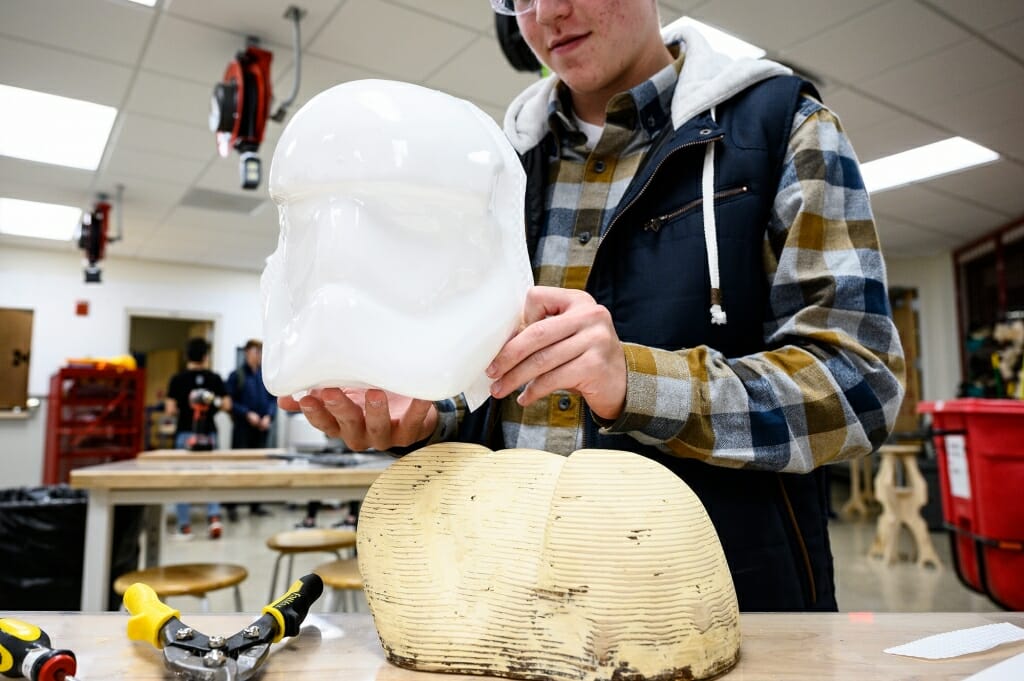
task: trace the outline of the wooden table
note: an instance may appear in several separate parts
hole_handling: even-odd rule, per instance
[[[1009,644],[981,653],[937,662],[885,654],[885,648],[937,633],[1004,621],[1024,627],[1024,613],[857,613],[831,614],[748,614],[741,616],[742,641],[739,665],[720,678],[726,681],[854,681],[875,680],[962,681],[965,677],[1024,651],[1024,642]],[[471,677],[414,672],[391,665],[385,659],[369,614],[313,615],[307,618],[300,635],[275,646],[263,668],[262,681],[285,681],[341,678],[352,681],[457,681]],[[99,680],[169,681],[175,677],[163,666],[162,653],[146,644],[129,641],[125,632],[128,615],[116,613],[92,614],[0,613],[33,623],[47,631],[54,646],[74,650],[78,660],[78,676],[84,681]],[[257,618],[253,615],[184,615],[183,622],[207,634],[231,635]]]
[[[326,498],[347,501],[361,500],[372,482],[394,459],[387,455],[368,456],[365,463],[350,467],[317,466],[303,461],[237,456],[227,451],[146,457],[73,469],[70,475],[70,486],[89,491],[87,512],[81,607],[83,611],[104,611],[110,576],[111,532],[115,505],[144,505],[159,508],[168,503],[303,501]],[[148,532],[146,545],[147,567],[154,565],[159,552],[159,529],[163,524],[159,522],[156,530]]]

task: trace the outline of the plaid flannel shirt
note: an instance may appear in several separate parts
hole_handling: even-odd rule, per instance
[[[798,106],[764,245],[764,262],[770,290],[764,352],[731,360],[708,346],[670,351],[624,343],[628,374],[625,410],[615,423],[601,423],[603,433],[625,433],[664,452],[726,466],[801,472],[838,460],[870,453],[880,430],[889,431],[902,399],[903,353],[888,311],[884,265],[867,196],[852,148],[836,116],[818,101],[805,96]],[[592,151],[570,116],[564,87],[557,87],[549,106],[549,122],[560,142],[559,157],[551,159],[545,230],[533,258],[536,284],[583,289],[601,236],[653,139],[669,119],[669,108],[683,56],[674,63],[608,104],[605,129]],[[578,395],[560,391],[523,409],[515,401],[518,391],[501,401],[501,422],[506,446],[532,448],[567,454],[582,446],[583,406]],[[461,400],[438,403],[440,423],[434,439],[450,438],[465,408]],[[788,429],[788,447],[760,446],[759,428]],[[825,298],[800,294],[823,287],[835,287],[830,306],[802,303]],[[587,168],[591,153],[608,161],[599,175]],[[826,354],[813,344],[793,345],[801,336],[834,349]],[[879,408],[856,414],[850,404],[880,404]],[[874,393],[858,399],[851,386]]]

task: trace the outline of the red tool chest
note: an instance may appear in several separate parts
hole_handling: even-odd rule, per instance
[[[67,482],[70,470],[76,467],[135,457],[143,448],[144,387],[144,371],[140,369],[75,367],[66,367],[51,375],[43,476],[43,484]]]

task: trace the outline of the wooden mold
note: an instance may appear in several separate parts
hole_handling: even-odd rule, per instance
[[[491,450],[475,445],[445,443],[425,447],[395,462],[372,485],[361,508],[358,530],[358,557],[367,600],[387,658],[399,666],[426,671],[499,676],[518,679],[560,679],[620,681],[706,679],[730,670],[738,660],[740,640],[738,607],[734,587],[718,537],[700,501],[681,479],[659,464],[633,453],[608,450],[580,450],[567,457],[535,450]]]

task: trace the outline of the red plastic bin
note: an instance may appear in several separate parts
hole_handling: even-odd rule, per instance
[[[986,594],[997,604],[1009,609],[1024,610],[1024,401],[970,398],[919,403],[917,412],[931,414],[934,440],[939,467],[940,486],[944,521],[951,534],[952,551],[958,575],[968,587]]]

